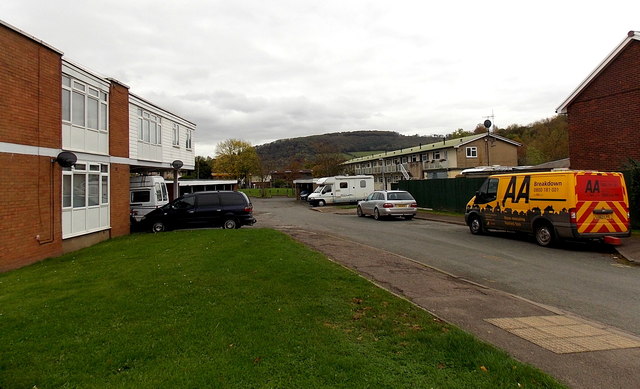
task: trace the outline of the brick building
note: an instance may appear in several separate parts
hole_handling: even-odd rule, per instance
[[[389,189],[394,184],[404,179],[425,179],[454,178],[466,169],[482,166],[517,166],[517,151],[521,144],[512,140],[493,134],[484,134],[472,135],[419,146],[370,155],[349,160],[343,163],[345,174],[368,175],[373,175],[375,179],[375,189]]]
[[[66,60],[61,51],[0,20],[0,167],[0,187],[2,203],[0,210],[0,271],[6,271],[118,236],[129,234],[129,177],[133,171],[159,172],[172,169],[173,160],[182,160],[184,169],[194,169],[194,153],[191,143],[194,124],[129,93],[129,87],[116,80],[104,77]]]
[[[571,168],[576,169],[610,171],[624,170],[629,158],[640,160],[640,71],[640,32],[630,31],[627,36],[604,60],[572,93],[555,111],[568,116],[569,140],[569,151]]]

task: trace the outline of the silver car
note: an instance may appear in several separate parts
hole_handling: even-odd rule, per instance
[[[391,190],[389,191],[375,191],[368,196],[365,200],[358,202],[357,209],[357,215],[361,217],[368,215],[372,215],[374,219],[379,220],[384,217],[395,216],[402,216],[408,220],[412,219],[416,214],[417,210],[417,202],[409,192],[397,190]]]

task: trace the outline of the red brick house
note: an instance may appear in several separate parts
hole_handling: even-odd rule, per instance
[[[48,257],[56,256],[107,239],[129,233],[129,181],[131,172],[141,170],[157,172],[172,170],[171,161],[182,160],[185,170],[194,169],[194,151],[190,142],[196,125],[129,93],[129,87],[116,80],[99,75],[65,59],[61,51],[0,20],[0,167],[0,243],[0,272],[21,267]]]
[[[557,113],[568,115],[569,140],[569,152],[572,169],[611,171],[624,170],[629,158],[640,161],[640,32],[630,31],[627,36],[605,59],[570,95],[556,110]]]

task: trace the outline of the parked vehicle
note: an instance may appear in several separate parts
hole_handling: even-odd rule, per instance
[[[302,190],[299,195],[300,196],[300,200],[305,201],[307,201],[308,195],[309,197],[309,192],[306,190]]]
[[[169,202],[169,198],[166,184],[163,176],[136,176],[130,178],[130,212],[132,221],[139,222],[148,213],[157,208],[164,206]]]
[[[171,229],[207,227],[213,227],[220,226],[226,229],[237,229],[244,225],[252,225],[257,222],[252,213],[253,207],[249,199],[244,193],[232,191],[208,191],[185,194],[164,206],[148,213],[142,220],[144,227],[154,232],[159,232]]]
[[[472,234],[480,234],[490,229],[496,229],[532,233],[540,246],[549,246],[559,239],[599,239],[609,243],[616,243],[616,237],[630,237],[630,225],[628,201],[624,178],[621,173],[611,173],[576,171],[559,171],[557,172],[505,174],[489,176],[466,206],[465,220]]]
[[[374,187],[374,177],[369,175],[358,175],[356,176],[337,176],[320,178],[317,182],[317,187],[312,193],[308,195],[307,201],[314,206],[323,206],[327,204],[342,203],[355,203],[366,198],[367,195],[373,191]]]
[[[357,209],[357,215],[363,217],[367,215],[372,215],[377,221],[384,217],[397,216],[402,216],[409,221],[417,214],[417,204],[414,198],[409,192],[397,190],[391,190],[389,191],[376,191],[370,194],[365,200],[358,202]]]

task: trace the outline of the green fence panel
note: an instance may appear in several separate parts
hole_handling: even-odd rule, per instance
[[[398,184],[398,189],[405,190],[411,193],[417,201],[419,207],[455,212],[464,212],[467,203],[486,179],[484,178],[453,178],[451,179],[438,179],[418,180],[400,181]]]

